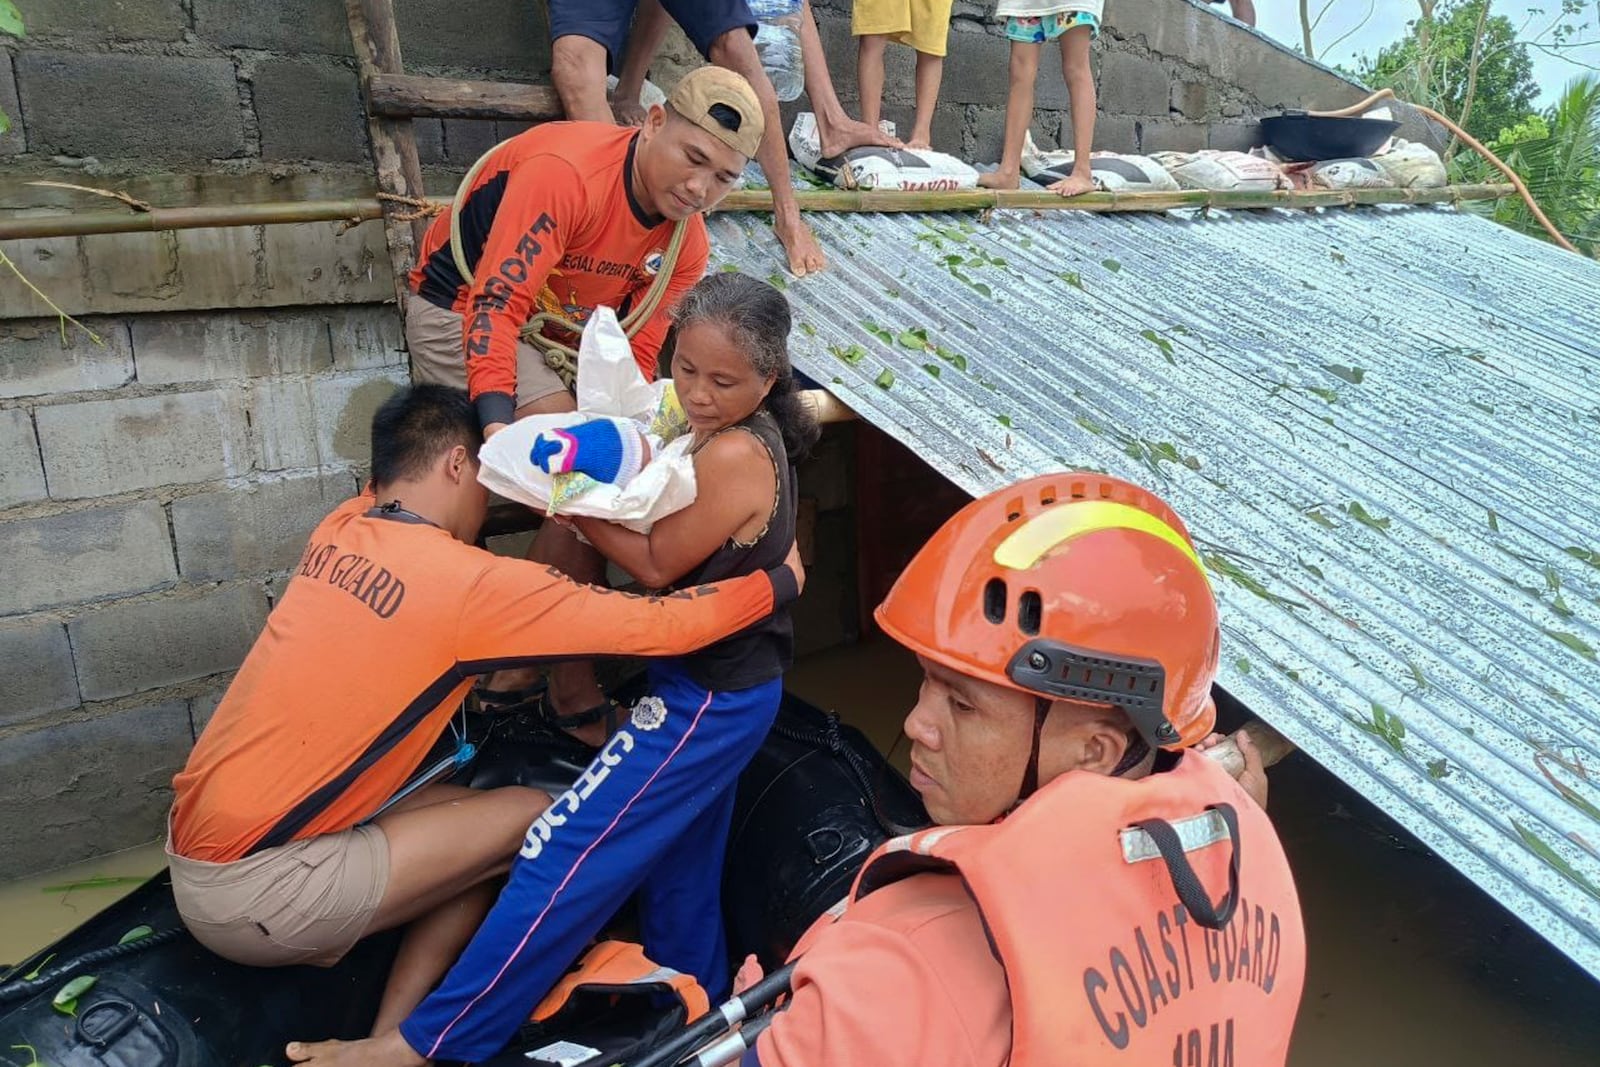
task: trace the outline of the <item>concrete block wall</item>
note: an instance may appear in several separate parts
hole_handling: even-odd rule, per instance
[[[314,523],[364,481],[371,412],[408,376],[399,323],[392,306],[361,306],[89,317],[85,323],[104,343],[38,318],[0,322],[0,666],[0,774],[7,817],[0,827],[0,879],[150,840],[159,833],[173,775],[261,628]]]
[[[13,118],[14,129],[0,138],[0,154],[10,165],[38,169],[72,168],[112,174],[132,173],[151,161],[178,167],[245,169],[371,163],[344,7],[335,0],[115,0],[31,0],[23,6],[28,34],[20,40],[0,37],[0,108]],[[543,81],[550,63],[546,5],[528,0],[394,0],[408,73]],[[488,122],[426,120],[417,124],[424,163],[464,170],[482,150],[517,129]]]

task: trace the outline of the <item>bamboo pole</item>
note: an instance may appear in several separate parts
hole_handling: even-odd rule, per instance
[[[802,211],[867,212],[926,212],[1000,209],[1075,210],[1097,213],[1154,212],[1188,208],[1242,209],[1287,208],[1295,209],[1376,204],[1424,204],[1501,198],[1512,194],[1510,185],[1464,185],[1425,189],[1284,190],[1263,192],[1190,190],[1175,192],[1096,192],[1067,199],[1043,190],[978,190],[910,192],[891,190],[823,190],[796,193]],[[771,193],[765,190],[733,190],[716,206],[718,211],[771,211]]]
[[[1509,184],[1451,186],[1438,189],[1380,189],[1333,191],[1283,191],[1264,193],[1222,193],[1199,191],[1175,193],[1095,193],[1067,200],[1046,192],[989,190],[916,193],[881,191],[818,191],[796,193],[801,210],[815,212],[967,211],[992,209],[1077,210],[1094,213],[1167,211],[1176,208],[1305,208],[1383,204],[1427,204],[1499,199],[1515,193]],[[16,215],[0,217],[0,241],[288,223],[343,222],[356,223],[382,217],[383,209],[376,199],[361,198],[192,207],[156,208],[142,213],[94,212],[53,215]],[[763,190],[740,190],[728,195],[716,211],[771,211],[771,194]],[[448,209],[449,198],[433,197],[428,201]]]
[[[370,99],[370,80],[378,74],[400,75],[403,71],[392,0],[345,0],[347,19],[367,103],[369,132],[379,191],[396,196],[418,198],[425,195],[413,125],[410,119],[400,119],[373,114]],[[406,209],[391,200],[383,214],[387,244],[396,287],[397,306],[403,314],[407,294],[406,277],[425,234],[427,222]]]

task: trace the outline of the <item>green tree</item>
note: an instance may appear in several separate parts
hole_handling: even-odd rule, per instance
[[[1530,113],[1539,87],[1534,83],[1528,42],[1519,39],[1517,28],[1508,17],[1489,13],[1493,0],[1444,0],[1422,4],[1422,16],[1408,24],[1406,36],[1380,50],[1376,57],[1362,57],[1354,74],[1373,88],[1390,87],[1403,99],[1430,106],[1455,120],[1478,139],[1488,141],[1502,129],[1516,125]]]
[[[1487,146],[1520,175],[1555,227],[1586,255],[1600,256],[1600,76],[1588,74],[1571,81],[1554,107],[1502,130]],[[1519,198],[1509,198],[1481,208],[1497,221],[1542,240],[1548,237]],[[1455,160],[1452,169],[1455,180],[1473,182],[1498,180],[1497,174],[1475,154],[1464,153]]]

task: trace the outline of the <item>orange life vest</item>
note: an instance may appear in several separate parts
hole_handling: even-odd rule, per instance
[[[1132,781],[1079,771],[1059,776],[999,823],[987,826],[938,827],[887,842],[870,857],[857,880],[851,900],[922,870],[956,868],[978,906],[994,952],[1006,972],[1013,1012],[1011,1067],[1063,1064],[1144,1064],[1181,1067],[1274,1067],[1284,1064],[1304,981],[1306,949],[1298,900],[1286,859],[1269,819],[1224,771],[1204,755],[1186,754],[1174,769]]]

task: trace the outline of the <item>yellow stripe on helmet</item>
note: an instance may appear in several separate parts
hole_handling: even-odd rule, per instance
[[[1064,542],[1089,533],[1110,529],[1128,529],[1144,532],[1164,540],[1184,553],[1205,576],[1204,569],[1198,556],[1185,537],[1170,525],[1153,515],[1128,505],[1106,500],[1069,500],[1052,507],[1029,520],[1003,540],[994,551],[994,563],[1012,570],[1028,570],[1049,552]]]

